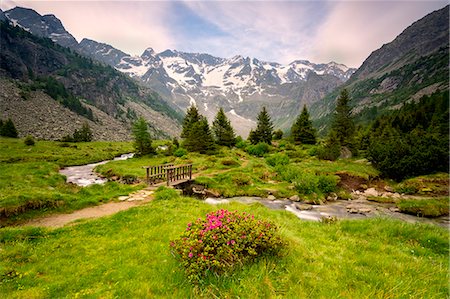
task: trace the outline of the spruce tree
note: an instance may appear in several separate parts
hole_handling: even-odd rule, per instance
[[[229,147],[233,146],[236,142],[236,138],[235,135],[234,130],[231,125],[222,108],[220,108],[213,122],[212,128],[215,138],[217,144]]]
[[[147,123],[144,118],[140,117],[133,125],[132,131],[133,131],[134,140],[135,156],[142,156],[156,153],[152,146],[151,136],[149,132]]]
[[[18,134],[17,129],[16,129],[14,124],[11,119],[8,119],[1,127],[0,137],[1,136],[15,138],[19,137],[18,136]]]
[[[355,126],[352,119],[351,114],[351,110],[348,104],[350,100],[347,90],[343,89],[340,94],[339,98],[337,99],[337,103],[334,118],[332,124],[331,129],[336,135],[339,142],[341,146],[345,146],[352,145],[353,140],[353,136],[355,132]]]
[[[316,132],[311,122],[309,114],[305,105],[301,113],[297,118],[291,129],[291,134],[294,141],[299,143],[306,144],[316,144]]]
[[[207,120],[204,116],[200,116],[200,118],[198,121],[191,124],[183,142],[183,146],[189,151],[199,152],[200,153],[207,153],[213,150],[215,146],[213,137]]]
[[[201,115],[200,115],[196,106],[195,105],[191,105],[187,111],[184,119],[183,122],[181,137],[186,139],[189,134],[189,131],[194,123],[196,123],[201,120]]]
[[[264,106],[258,115],[257,120],[257,126],[256,130],[250,132],[249,136],[249,140],[252,144],[256,144],[261,142],[266,143],[270,145],[271,143],[273,131],[273,125],[270,117],[265,107]]]

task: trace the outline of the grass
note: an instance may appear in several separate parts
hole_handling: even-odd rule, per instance
[[[447,215],[449,214],[449,201],[448,196],[444,198],[432,198],[410,199],[403,199],[398,202],[397,205],[401,212],[418,216],[429,217],[437,217]]]
[[[360,221],[340,221],[330,224],[304,222],[285,211],[271,211],[259,204],[245,205],[235,203],[214,207],[189,198],[181,198],[174,200],[155,200],[143,206],[119,213],[113,216],[86,222],[75,226],[52,230],[29,228],[0,228],[0,293],[7,298],[47,298],[74,297],[107,298],[123,297],[130,298],[217,298],[383,298],[443,298],[448,296],[449,235],[447,231],[436,226],[416,225],[384,219],[376,219]],[[181,268],[170,252],[169,242],[177,237],[185,228],[186,224],[209,212],[221,208],[249,212],[259,219],[266,219],[276,223],[289,246],[282,258],[264,258],[242,267],[228,276],[208,277],[198,285],[189,284]]]
[[[132,152],[132,145],[128,142],[96,142],[71,144],[47,141],[39,141],[33,146],[26,146],[21,139],[0,138],[0,226],[51,212],[60,211],[69,211],[96,204],[121,195],[126,195],[140,187],[109,183],[102,186],[94,186],[83,188],[65,183],[65,177],[58,172],[61,167],[75,165],[85,164],[113,158],[119,154]]]

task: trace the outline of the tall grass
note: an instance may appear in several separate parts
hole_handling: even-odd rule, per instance
[[[448,294],[448,270],[449,256],[448,231],[434,226],[416,225],[384,219],[377,219],[358,221],[340,221],[329,224],[302,221],[285,211],[271,211],[259,204],[243,205],[235,203],[217,207],[213,207],[192,199],[180,198],[150,202],[146,205],[119,213],[113,216],[86,222],[75,226],[52,230],[26,228],[22,229],[8,228],[0,229],[0,292],[5,298],[47,298],[76,297],[103,298],[121,297],[134,298],[278,298],[445,298]],[[249,212],[259,219],[267,219],[279,225],[282,234],[289,244],[289,249],[282,258],[264,258],[242,267],[227,276],[210,276],[197,285],[189,284],[182,269],[170,252],[169,242],[177,237],[185,229],[186,224],[212,211],[221,208]]]

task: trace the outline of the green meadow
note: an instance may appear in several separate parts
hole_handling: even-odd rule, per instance
[[[414,224],[382,218],[323,222],[302,221],[289,212],[270,210],[259,204],[246,205],[235,203],[213,206],[193,198],[181,197],[163,188],[156,192],[152,201],[108,217],[79,221],[72,225],[56,229],[11,226],[31,218],[75,210],[113,200],[120,196],[145,187],[145,171],[141,166],[168,163],[180,164],[193,163],[195,182],[224,197],[244,195],[265,196],[272,194],[279,198],[299,195],[302,200],[324,200],[328,192],[335,192],[344,198],[350,194],[340,185],[342,173],[368,185],[382,183],[411,194],[429,196],[395,201],[398,207],[408,213],[431,217],[448,213],[447,199],[441,196],[446,175],[440,174],[410,179],[399,183],[383,180],[375,169],[364,160],[350,159],[331,162],[317,159],[312,146],[274,145],[262,158],[252,155],[242,149],[221,149],[213,156],[190,153],[178,157],[161,153],[154,157],[135,158],[124,161],[113,161],[97,167],[97,171],[106,176],[121,178],[132,177],[136,183],[129,185],[113,182],[83,188],[65,183],[65,177],[57,172],[62,167],[96,162],[133,151],[132,144],[111,142],[67,143],[39,141],[33,146],[25,146],[22,140],[1,138],[0,143],[0,205],[3,226],[0,230],[0,298],[446,298],[449,294],[449,230],[433,225]],[[210,274],[197,283],[190,283],[169,244],[185,230],[187,224],[217,209],[227,209],[251,213],[258,219],[268,220],[276,224],[286,245],[279,257],[264,256],[223,275]],[[371,198],[379,202],[383,198]]]

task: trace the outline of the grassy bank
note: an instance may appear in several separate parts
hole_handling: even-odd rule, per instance
[[[137,188],[115,183],[108,183],[103,186],[94,186],[86,188],[82,188],[64,183],[66,178],[58,173],[59,169],[65,166],[78,165],[96,162],[112,158],[123,153],[132,152],[132,146],[130,142],[113,142],[65,143],[46,141],[39,141],[33,146],[26,146],[21,139],[0,138],[0,224],[4,225],[22,219],[28,218],[51,211],[65,211],[74,210],[119,196],[127,194]]]
[[[0,293],[7,298],[53,298],[66,297],[113,298],[117,297],[138,298],[160,297],[173,298],[199,297],[204,298],[226,297],[257,298],[406,298],[443,298],[448,296],[448,232],[436,226],[415,225],[384,219],[376,219],[360,221],[340,221],[330,224],[304,222],[285,211],[271,211],[259,204],[243,205],[235,203],[218,207],[213,207],[192,199],[182,198],[177,200],[157,200],[110,217],[87,222],[76,226],[53,230],[25,228],[21,229],[6,228],[0,229]],[[279,225],[283,236],[290,246],[281,259],[266,258],[245,266],[226,277],[207,277],[203,283],[196,286],[188,283],[181,268],[170,252],[169,242],[183,231],[187,223],[219,208],[249,212],[262,219],[267,219]]]

